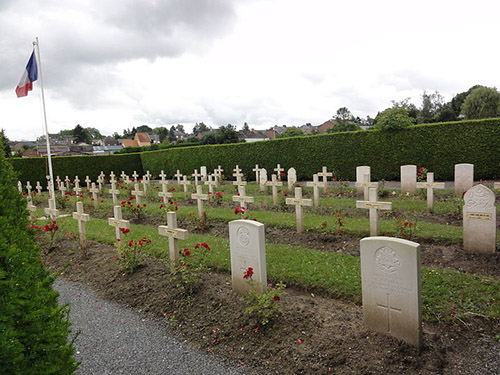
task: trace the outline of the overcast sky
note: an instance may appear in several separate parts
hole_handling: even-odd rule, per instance
[[[391,100],[401,100],[408,97],[419,107],[423,90],[439,91],[447,100],[476,84],[500,87],[498,20],[500,4],[497,0],[426,0],[412,1],[390,0],[307,0],[0,0],[0,126],[11,140],[32,140],[44,133],[39,79],[27,97],[17,98],[14,91],[30,56],[34,37],[39,36],[49,132],[54,133],[78,125],[97,128],[105,135],[146,124],[152,127],[181,123],[189,131],[197,121],[216,127],[230,123],[240,128],[245,121],[256,130],[282,124],[299,126],[309,122],[316,126],[332,117],[338,108],[347,106],[355,116],[366,117],[391,106]]]

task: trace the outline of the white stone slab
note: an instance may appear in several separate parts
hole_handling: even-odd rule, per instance
[[[295,168],[291,167],[287,172],[287,182],[288,188],[290,191],[297,181],[297,177]]]
[[[371,170],[370,166],[359,166],[357,167],[356,168],[356,183],[363,183],[365,180],[365,175],[368,174],[368,181],[371,181]],[[364,187],[362,186],[358,186],[357,189],[357,194],[360,195],[364,194]]]
[[[411,241],[388,237],[371,237],[362,239],[360,243],[363,313],[365,327],[370,330],[387,334],[395,337],[417,347],[421,347],[422,341],[421,292],[420,261],[420,244]]]
[[[472,188],[474,180],[474,164],[469,164],[463,163],[465,164],[455,164],[455,172],[454,189],[456,195],[461,196],[465,192],[471,188]]]
[[[463,219],[463,228],[464,250],[468,252],[487,253],[495,254],[496,246],[496,218],[495,195],[490,189],[480,184],[473,187],[466,192],[464,196]]]
[[[400,167],[401,179],[401,193],[406,194],[406,193],[415,194],[416,192],[417,170],[417,165],[405,165]]]
[[[264,224],[251,220],[237,220],[229,222],[230,251],[231,261],[231,270],[233,290],[240,295],[245,295],[249,289],[254,289],[263,292],[267,284],[267,276],[265,246],[265,228]],[[253,270],[252,280],[254,283],[248,284],[249,279],[245,279],[244,275],[250,266]]]

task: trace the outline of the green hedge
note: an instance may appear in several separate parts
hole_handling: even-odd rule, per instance
[[[371,165],[372,179],[400,180],[400,165],[412,164],[424,166],[434,173],[438,180],[454,180],[454,165],[460,163],[471,163],[475,165],[475,179],[498,179],[500,175],[500,119],[481,120],[440,123],[436,124],[418,125],[400,131],[361,131],[279,139],[254,143],[223,145],[212,145],[141,153],[143,168],[157,175],[162,168],[168,176],[173,176],[177,168],[185,175],[205,164],[210,172],[220,164],[224,170],[224,174],[232,179],[232,170],[237,163],[251,180],[255,176],[252,170],[256,164],[267,169],[269,177],[278,163],[285,168],[295,167],[298,179],[311,179],[312,174],[320,171],[323,165],[334,171],[336,177],[351,180],[355,179],[356,166]]]
[[[132,154],[97,156],[54,157],[54,174],[62,177],[68,175],[71,179],[77,173],[82,180],[86,174],[94,181],[102,169],[107,175],[112,169],[117,175],[123,170],[129,175],[135,170],[142,175],[147,169],[154,175],[158,175],[162,169],[171,178],[178,168],[183,174],[190,174],[204,164],[210,172],[220,164],[226,176],[232,180],[233,169],[237,164],[251,180],[256,176],[252,170],[256,164],[267,169],[269,177],[278,163],[286,169],[293,167],[297,170],[297,177],[302,180],[309,179],[325,165],[338,178],[354,180],[356,167],[363,165],[371,166],[373,180],[400,180],[400,165],[411,164],[425,167],[434,173],[437,180],[454,180],[454,165],[460,163],[471,163],[475,165],[475,179],[500,179],[500,119],[491,119],[418,125],[397,131],[379,131],[375,130],[339,133],[271,140],[262,142],[173,148]],[[32,183],[38,180],[45,181],[46,169],[44,158],[13,159],[15,169],[21,173],[20,180],[24,183],[29,179]]]
[[[108,177],[112,170],[117,176],[123,171],[129,175],[136,171],[140,175],[144,174],[140,154],[136,153],[135,154],[111,155],[83,156],[53,157],[52,160],[54,179],[58,175],[63,181],[66,175],[73,180],[76,174],[82,182],[87,174],[91,180],[96,181],[98,175],[103,171]],[[28,179],[33,187],[37,180],[45,187],[47,181],[45,177],[49,174],[47,158],[12,158],[12,164],[19,175],[19,179],[24,185]]]
[[[0,152],[0,226],[0,374],[31,374],[35,375],[50,374],[73,374],[77,366],[73,356],[75,347],[67,341],[70,330],[70,324],[68,320],[68,308],[58,305],[58,293],[51,288],[53,280],[41,262],[40,254],[33,238],[33,233],[26,227],[29,223],[27,218],[26,201],[17,191],[15,177],[11,167]],[[0,139],[0,150],[4,146]]]

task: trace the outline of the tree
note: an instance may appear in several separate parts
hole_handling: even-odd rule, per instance
[[[116,139],[117,140],[121,138],[120,134],[118,132],[114,132],[112,135],[112,137]]]
[[[290,137],[303,136],[304,134],[304,133],[300,128],[293,126],[291,127],[287,127],[287,129],[281,134],[276,137],[279,138],[286,138]]]
[[[212,144],[216,144],[216,138],[214,133],[210,133],[203,135],[203,136],[200,141],[201,144],[203,145]]]
[[[462,106],[467,96],[475,89],[484,86],[478,85],[474,85],[466,91],[458,94],[454,96],[450,103],[451,107],[455,115],[455,120],[459,118],[461,114]]]
[[[168,129],[165,127],[157,127],[153,129],[153,134],[159,136],[159,141],[162,142],[168,137]]]
[[[167,138],[168,142],[172,143],[176,141],[175,126],[171,126],[170,131],[169,129]]]
[[[79,123],[73,130],[73,135],[75,138],[73,142],[76,144],[81,143],[91,144],[92,139],[90,135],[87,130],[83,128]]]
[[[152,128],[147,125],[142,125],[138,127],[137,126],[136,132],[139,133],[145,133],[152,134],[153,130]]]
[[[239,143],[238,142],[239,140],[235,126],[228,124],[227,126],[223,126],[218,129],[215,134],[215,139],[217,144]]]
[[[88,132],[92,140],[96,140],[104,138],[103,136],[98,129],[92,127],[88,127],[84,129]]]
[[[376,129],[385,130],[398,130],[406,128],[414,123],[414,118],[410,117],[408,112],[406,108],[402,107],[394,106],[396,107],[389,108],[385,110],[377,116],[377,120],[375,126]]]
[[[337,110],[336,114],[333,118],[334,122],[334,127],[328,130],[328,133],[345,131],[352,131],[359,130],[360,126],[356,122],[355,118],[347,107],[342,107]]]
[[[466,98],[462,106],[461,110],[466,119],[476,119],[498,117],[500,113],[500,94],[496,88],[482,87],[478,87],[471,91],[469,95]]]
[[[4,129],[0,130],[0,137],[3,147],[4,151],[3,153],[7,159],[8,158],[11,157],[11,149],[9,143],[9,139],[6,137]],[[0,147],[0,151],[1,153],[1,149]]]
[[[198,123],[196,123],[193,129],[193,133],[194,135],[198,135],[200,133],[206,132],[210,130],[210,128],[202,122]]]
[[[409,97],[397,102],[399,101],[391,101],[393,105],[393,107],[398,107],[405,108],[407,111],[409,116],[414,119],[413,122],[414,123],[416,122],[418,117],[419,111],[417,107],[412,103],[410,103],[410,99]]]
[[[245,122],[242,128],[243,131],[250,131],[250,130],[249,126],[247,122]]]
[[[445,105],[443,96],[437,91],[433,93],[428,93],[424,90],[422,97],[422,105],[419,111],[417,118],[417,123],[433,123],[438,121],[440,113],[443,109]]]
[[[177,124],[176,129],[178,132],[183,134],[184,136],[185,134],[185,130],[183,125],[181,124]]]

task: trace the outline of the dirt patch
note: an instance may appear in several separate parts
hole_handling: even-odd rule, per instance
[[[194,346],[228,359],[233,363],[248,368],[250,373],[283,374],[486,374],[496,374],[500,364],[499,352],[500,344],[492,339],[490,330],[473,324],[466,329],[462,326],[446,326],[424,325],[424,348],[418,350],[389,337],[365,331],[362,324],[362,311],[359,306],[287,288],[287,295],[281,300],[282,312],[275,323],[261,328],[253,318],[244,313],[245,305],[231,290],[229,275],[207,272],[200,278],[198,287],[193,295],[187,297],[172,279],[169,269],[163,262],[156,259],[147,259],[144,265],[131,274],[119,273],[115,248],[91,242],[87,259],[79,251],[73,251],[76,242],[62,240],[54,250],[43,256],[49,269],[60,272],[60,276],[89,285],[101,296],[131,307],[140,312],[163,320],[177,331]]]

